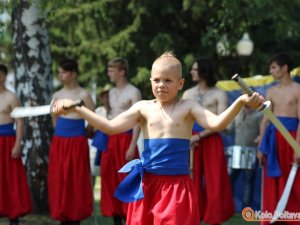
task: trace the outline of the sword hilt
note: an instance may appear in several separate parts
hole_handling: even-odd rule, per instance
[[[252,95],[254,92],[254,90],[250,88],[238,74],[234,74],[236,75],[233,75],[231,79],[237,82],[237,83],[248,96],[252,96]],[[261,106],[257,108],[258,111],[262,111],[270,106],[270,102],[269,101],[265,101]]]
[[[74,103],[68,106],[64,106],[63,104],[63,109],[65,110],[69,110],[77,106],[79,106],[80,107],[85,105],[84,101],[81,99],[77,99]]]

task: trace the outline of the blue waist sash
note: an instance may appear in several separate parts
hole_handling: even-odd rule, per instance
[[[263,137],[262,140],[260,147],[261,152],[267,155],[267,175],[272,177],[276,177],[281,176],[281,171],[278,160],[277,156],[276,139],[276,128],[271,122],[266,129]],[[279,120],[284,126],[288,131],[293,131],[297,130],[298,125],[300,121],[296,118],[284,117],[278,117]]]
[[[192,131],[196,132],[200,132],[206,129],[204,129],[204,128],[197,123],[195,122],[193,126]]]
[[[107,149],[108,135],[104,133],[101,131],[97,130],[94,135],[92,141],[92,145],[98,149],[96,150],[102,151],[106,151]]]
[[[189,174],[189,160],[190,140],[185,139],[167,138],[162,138],[158,139],[144,139],[144,150],[142,154],[142,160],[136,159],[129,162],[118,171],[121,173],[126,173],[130,172],[117,188],[113,195],[122,201],[127,202],[132,202],[143,198],[144,194],[142,188],[142,180],[144,175],[144,171],[154,174],[159,175],[178,175]]]
[[[59,117],[56,123],[55,131],[54,134],[55,136],[70,137],[82,136],[86,136],[85,123],[86,122],[82,119],[71,119],[67,118]]]
[[[4,124],[0,125],[0,136],[15,136],[14,123],[7,123],[9,124]]]

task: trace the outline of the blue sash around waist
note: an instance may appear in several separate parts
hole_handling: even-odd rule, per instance
[[[86,122],[82,119],[72,119],[60,117],[57,120],[54,135],[56,136],[69,137],[86,136],[85,123]]]
[[[190,140],[186,139],[168,138],[161,138],[157,139],[144,139],[144,149],[141,160],[137,159],[133,160],[129,162],[118,171],[121,173],[126,173],[130,172],[117,188],[113,195],[122,201],[127,202],[132,202],[143,198],[144,194],[142,188],[142,180],[144,175],[144,171],[152,174],[161,175],[180,175],[189,174],[189,160]]]
[[[97,130],[94,135],[92,141],[92,145],[98,149],[96,150],[102,151],[106,151],[107,149],[108,135],[99,130]]]
[[[197,123],[195,122],[193,126],[192,131],[196,132],[200,132],[206,129],[204,129],[204,128]]]
[[[14,123],[7,123],[9,124],[4,124],[0,125],[0,136],[15,136]]]
[[[261,152],[267,155],[267,175],[272,177],[276,177],[281,176],[281,171],[278,160],[277,156],[276,139],[276,128],[271,122],[266,129],[264,133],[260,147]],[[297,130],[298,125],[300,121],[296,118],[286,117],[278,117],[279,120],[284,126],[288,131],[293,131]]]

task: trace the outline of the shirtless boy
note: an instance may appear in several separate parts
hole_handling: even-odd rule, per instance
[[[263,195],[263,201],[262,210],[273,213],[282,194],[290,172],[292,163],[295,162],[299,163],[300,162],[299,158],[284,138],[267,119],[267,117],[264,117],[261,126],[261,132],[260,132],[262,139],[260,147],[261,152],[258,153],[259,160],[261,165],[265,164],[264,168]],[[293,67],[293,62],[290,56],[286,53],[279,53],[270,59],[269,70],[275,80],[279,83],[267,90],[266,98],[272,102],[272,111],[289,131],[300,145],[300,126],[299,122],[300,114],[300,85],[291,79],[290,72]],[[298,172],[295,178],[288,202],[285,210],[289,212],[300,212],[300,207],[299,203],[300,199],[300,173]],[[296,224],[293,222],[285,221],[285,224]],[[268,222],[263,222],[263,224],[268,224]]]
[[[85,128],[85,122],[76,111],[70,113],[59,117],[53,115],[52,119],[55,132],[50,146],[48,176],[50,214],[53,219],[61,221],[61,225],[79,225],[81,220],[83,220],[92,214],[93,206],[93,197],[92,193],[90,172],[89,151],[87,135]],[[94,111],[94,104],[90,94],[78,84],[77,80],[78,72],[78,66],[76,61],[72,59],[65,59],[60,62],[59,73],[59,78],[63,84],[63,88],[54,93],[53,98],[56,99],[68,98],[73,99],[80,98],[87,108]]]
[[[164,53],[152,64],[151,79],[152,91],[156,99],[139,101],[130,108],[113,119],[109,120],[94,113],[83,106],[78,105],[69,110],[77,113],[98,129],[110,134],[123,132],[139,124],[143,133],[145,147],[142,156],[142,160],[133,160],[122,168],[121,172],[131,172],[118,187],[115,194],[121,200],[130,202],[127,217],[127,225],[139,224],[144,225],[172,224],[177,225],[199,225],[200,223],[197,201],[193,183],[189,175],[189,151],[193,125],[195,120],[206,129],[217,131],[224,130],[246,103],[255,108],[262,104],[264,98],[256,93],[250,97],[242,94],[229,108],[219,115],[214,114],[200,106],[195,100],[179,100],[177,93],[182,89],[184,82],[182,75],[182,66],[179,60],[173,55],[169,53]],[[70,113],[63,108],[73,106],[77,101],[68,99],[54,101],[52,112],[57,115]]]
[[[220,134],[216,132],[204,129],[197,124],[195,124],[193,128],[193,135],[191,140],[193,159],[193,173],[192,175],[198,196],[200,220],[207,224],[212,224],[216,225],[224,222],[234,215],[234,204],[230,181],[228,174],[223,142]],[[191,71],[192,80],[198,83],[195,86],[185,91],[182,97],[184,99],[191,99],[195,100],[203,107],[215,114],[219,114],[226,110],[228,102],[227,95],[224,91],[215,86],[217,80],[215,76],[213,65],[211,60],[207,58],[199,58],[193,63]]]
[[[32,206],[31,199],[26,177],[25,170],[22,163],[21,154],[21,141],[23,136],[24,128],[23,120],[19,118],[17,119],[10,118],[10,112],[16,107],[21,105],[16,95],[5,88],[5,81],[7,74],[7,67],[0,63],[0,142],[0,212],[0,216],[8,217],[10,221],[10,225],[19,225],[19,216],[23,216],[31,212]],[[16,130],[14,129],[14,125],[16,126]]]

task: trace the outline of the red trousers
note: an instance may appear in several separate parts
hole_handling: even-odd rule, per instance
[[[290,172],[292,165],[294,157],[294,151],[281,134],[277,130],[276,135],[276,139],[277,153],[279,164],[281,171],[282,175],[279,177],[270,177],[266,175],[266,166],[264,169],[263,191],[263,195],[262,212],[267,211],[272,213],[274,212],[282,194]],[[291,191],[285,211],[292,212],[300,213],[300,173],[298,169]],[[296,221],[280,221],[275,224],[289,224],[293,225],[300,224],[300,220]],[[296,131],[292,131],[294,132],[290,132],[293,137],[296,137]],[[266,221],[261,224],[270,224]]]
[[[93,210],[93,198],[91,185],[91,181],[89,157],[89,151],[87,138],[82,136],[78,137],[62,137],[54,136],[51,143],[49,156],[48,179],[50,214],[53,219],[64,221],[79,221],[83,220],[91,215]]]
[[[126,174],[122,173],[118,173],[118,170],[122,168],[127,162],[125,159],[125,155],[129,147],[133,135],[129,132],[123,133],[109,136],[106,152],[102,152],[101,157],[101,200],[100,205],[101,211],[103,216],[121,216],[125,218],[127,214],[128,203],[124,203],[119,200],[113,196],[114,192],[121,181],[125,178]],[[136,149],[136,153],[138,157],[138,152]]]
[[[15,136],[0,136],[0,217],[7,217],[10,219],[14,219],[18,217],[22,216],[31,212],[32,206],[30,194],[28,186],[25,171],[22,162],[21,157],[14,159],[11,157],[12,149],[15,143]]]
[[[198,146],[193,151],[193,181],[196,187],[196,191],[198,195],[198,199],[200,216],[201,221],[208,224],[219,224],[229,219],[235,213],[233,198],[230,181],[227,169],[226,158],[225,158],[223,142],[219,134],[214,134],[200,140]]]
[[[154,175],[146,173],[143,180],[143,184],[144,198],[135,202],[129,204],[126,225],[199,225],[200,221],[198,212],[198,208],[194,186],[189,175],[168,176]]]

